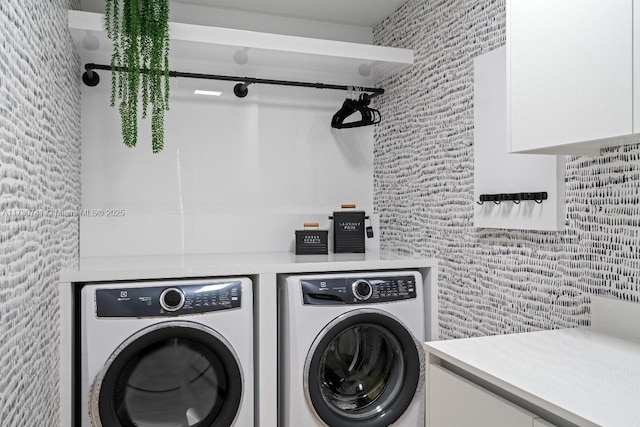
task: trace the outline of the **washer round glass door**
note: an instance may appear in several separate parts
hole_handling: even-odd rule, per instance
[[[419,385],[421,373],[421,357],[414,338],[404,325],[388,314],[377,310],[355,310],[338,318],[325,327],[316,339],[308,355],[305,368],[305,392],[317,416],[329,426],[360,426],[375,427],[388,426],[399,419],[412,402]]]
[[[188,322],[164,322],[140,331],[117,349],[94,383],[91,398],[91,416],[96,426],[111,427],[195,427],[230,426],[235,419],[241,403],[243,378],[238,359],[228,343],[214,331],[202,325]]]

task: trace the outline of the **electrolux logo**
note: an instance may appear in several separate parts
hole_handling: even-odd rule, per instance
[[[119,295],[120,295],[117,299],[117,301],[121,302],[122,301],[130,301],[130,297],[128,297],[128,291],[124,290],[123,291],[119,291]]]

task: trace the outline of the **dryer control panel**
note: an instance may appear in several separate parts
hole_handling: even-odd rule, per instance
[[[145,287],[139,288],[129,287],[106,289],[97,289],[95,293],[96,311],[97,317],[151,317],[183,315],[205,313],[222,310],[234,309],[241,307],[242,291],[242,281],[228,281],[226,282],[211,282],[201,284],[180,286],[174,283],[170,286]]]
[[[400,276],[349,278],[336,278],[301,280],[301,285],[304,304],[315,305],[327,305],[360,304],[380,303],[398,301],[415,298],[417,297],[415,276],[411,275]]]

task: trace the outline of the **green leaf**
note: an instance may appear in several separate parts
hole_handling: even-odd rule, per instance
[[[136,146],[138,131],[138,110],[140,105],[142,112],[142,118],[146,118],[149,105],[152,104],[151,113],[152,149],[155,154],[164,148],[164,112],[169,109],[169,28],[168,24],[169,14],[169,0],[105,0],[105,27],[114,47],[111,60],[112,75],[110,104],[114,108],[117,102],[121,118],[123,143],[130,147]]]

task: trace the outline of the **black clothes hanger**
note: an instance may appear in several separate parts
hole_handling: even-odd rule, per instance
[[[381,119],[380,111],[369,107],[370,101],[370,96],[366,94],[361,94],[358,100],[347,98],[338,112],[335,113],[332,119],[331,126],[338,129],[360,127],[380,123]],[[346,119],[352,116],[359,112],[361,116],[360,120],[345,122]]]

